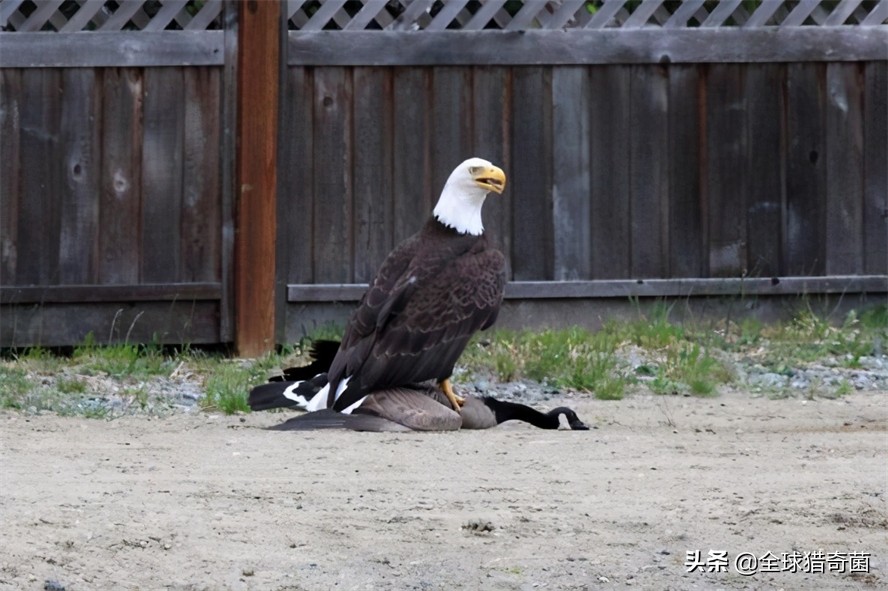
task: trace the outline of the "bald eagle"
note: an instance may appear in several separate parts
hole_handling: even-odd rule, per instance
[[[434,380],[457,412],[464,400],[453,393],[450,380],[456,362],[474,333],[489,328],[496,319],[502,301],[505,282],[505,260],[503,254],[489,245],[484,233],[481,210],[488,193],[502,194],[506,181],[504,171],[485,160],[473,157],[460,164],[449,176],[431,216],[420,231],[397,246],[385,259],[346,327],[340,346],[326,375],[304,383],[305,391],[315,392],[307,406],[310,411],[326,409],[349,413],[360,405],[367,395],[375,391]],[[302,396],[298,387],[292,390],[293,399]]]

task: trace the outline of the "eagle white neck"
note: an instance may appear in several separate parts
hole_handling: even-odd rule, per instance
[[[475,235],[482,235],[484,230],[481,214],[482,207],[488,193],[480,188],[471,188],[459,187],[454,183],[448,181],[444,188],[433,212],[436,219],[444,225],[452,228],[461,233]]]

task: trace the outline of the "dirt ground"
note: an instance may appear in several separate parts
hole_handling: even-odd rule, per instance
[[[888,587],[888,508],[888,392],[854,394],[834,400],[766,399],[735,392],[710,399],[637,395],[615,403],[578,395],[564,400],[594,429],[584,432],[539,430],[517,423],[482,432],[383,434],[340,432],[293,433],[262,430],[289,415],[269,413],[229,417],[198,412],[165,418],[130,417],[111,421],[0,413],[2,478],[0,553],[0,589],[326,590],[331,589],[875,589]],[[739,574],[737,555],[760,557],[770,552],[780,564],[763,559],[754,574]],[[698,550],[700,567],[689,573],[688,560]]]

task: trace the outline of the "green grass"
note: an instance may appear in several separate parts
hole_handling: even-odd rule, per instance
[[[713,397],[727,384],[736,384],[735,362],[747,366],[760,365],[770,372],[789,376],[807,364],[831,364],[841,371],[861,368],[864,356],[883,355],[888,347],[888,307],[883,305],[850,313],[839,322],[832,321],[804,306],[790,321],[768,324],[752,319],[675,323],[670,320],[671,308],[660,304],[630,321],[609,321],[597,332],[578,328],[536,331],[495,331],[477,336],[459,361],[463,382],[474,374],[504,382],[534,380],[551,388],[588,392],[601,399],[619,399],[633,391]],[[0,361],[0,408],[106,418],[109,412],[101,403],[105,396],[121,396],[125,401],[124,408],[137,411],[159,408],[146,384],[156,378],[173,379],[176,374],[186,374],[203,385],[205,396],[200,402],[203,409],[228,413],[248,412],[247,395],[251,387],[265,382],[271,370],[305,362],[303,352],[310,339],[255,360],[233,360],[227,356],[186,347],[180,350],[165,348],[157,343],[100,345],[91,334],[67,358],[38,347],[7,353]],[[848,378],[813,384],[802,394],[810,396],[844,396],[855,390]],[[340,338],[341,329],[326,324],[315,331],[311,338]],[[769,395],[799,395],[785,385]]]
[[[216,363],[215,369],[207,375],[206,387],[206,395],[201,402],[202,407],[208,410],[216,410],[229,414],[240,412],[249,412],[249,406],[247,402],[248,393],[251,388],[267,381],[268,374],[271,370],[289,365],[298,350],[291,348],[285,348],[280,354],[272,353],[247,363],[235,360],[224,360],[220,363]]]
[[[96,342],[93,334],[89,332],[83,344],[75,348],[72,357],[73,361],[77,363],[88,373],[102,373],[112,376],[148,377],[161,375],[171,372],[176,363],[170,358],[164,355],[162,347],[155,342],[147,344],[133,344],[127,343],[99,346]]]
[[[646,315],[639,312],[638,319],[624,323],[609,322],[603,330],[612,333],[623,341],[627,341],[637,346],[647,349],[661,349],[686,338],[686,330],[682,325],[674,324],[669,321],[670,308],[661,303],[653,307],[652,311]]]
[[[86,392],[87,388],[87,383],[82,379],[74,377],[62,376],[56,380],[55,386],[61,394],[82,394]]]
[[[52,372],[59,371],[64,365],[63,359],[55,355],[47,349],[40,347],[30,347],[23,352],[18,358],[22,365],[39,372]]]
[[[671,308],[661,304],[631,321],[609,322],[596,333],[576,329],[529,332],[497,331],[474,342],[460,361],[470,374],[489,372],[500,381],[533,380],[555,387],[592,392],[601,399],[617,399],[639,386],[660,394],[716,395],[723,386],[737,381],[732,364],[725,361],[731,356],[760,364],[770,371],[787,375],[805,364],[839,360],[842,367],[853,369],[860,367],[862,357],[879,353],[888,344],[888,311],[884,305],[849,314],[842,323],[832,323],[806,306],[789,321],[767,325],[752,317],[738,321],[673,323],[669,318]],[[629,367],[623,366],[628,350],[634,348],[641,362]]]
[[[206,397],[201,401],[204,408],[210,410],[219,410],[227,414],[249,411],[246,395],[252,385],[251,372],[248,368],[244,368],[234,363],[219,366],[217,371],[208,377],[206,384]]]
[[[758,347],[767,352],[762,361],[763,365],[779,373],[787,367],[800,363],[812,363],[831,357],[839,357],[842,366],[851,369],[859,369],[861,357],[880,354],[888,341],[888,306],[881,305],[859,312],[851,311],[841,323],[831,323],[825,318],[806,308],[794,316],[792,321],[761,327],[752,345],[737,347],[741,350]]]
[[[33,383],[28,377],[27,372],[24,368],[17,366],[4,365],[0,365],[0,408],[5,408],[22,409],[22,399],[33,389]]]
[[[665,360],[657,367],[654,380],[650,384],[651,390],[659,394],[675,394],[685,392],[700,396],[710,396],[716,394],[719,385],[731,381],[731,374],[724,365],[696,343],[681,343],[671,346],[667,346],[665,350]]]
[[[131,399],[133,404],[137,405],[139,409],[144,410],[148,407],[150,393],[144,385],[138,386],[129,386],[124,388],[121,393],[123,397]]]
[[[512,381],[522,379],[530,379],[553,387],[592,392],[598,397],[606,399],[617,399],[623,397],[625,381],[619,374],[616,353],[617,340],[612,335],[605,332],[594,333],[577,328],[563,330],[548,330],[536,332],[497,331],[490,340],[477,340],[466,350],[460,363],[473,372],[492,370],[498,381]]]
[[[105,418],[110,413],[101,402],[103,396],[119,396],[125,400],[124,408],[147,409],[151,394],[144,383],[154,378],[168,377],[179,367],[186,366],[189,373],[205,377],[206,396],[202,403],[203,407],[230,413],[247,411],[247,393],[252,386],[265,381],[271,368],[285,366],[301,350],[297,347],[285,347],[281,354],[270,355],[254,361],[235,362],[223,355],[209,354],[186,347],[180,350],[166,350],[157,343],[100,345],[90,333],[69,357],[54,354],[43,348],[36,347],[12,354],[6,361],[0,361],[0,407],[36,411],[50,411],[65,415]],[[93,376],[103,384],[118,384],[105,392],[89,392],[90,384],[86,376]]]

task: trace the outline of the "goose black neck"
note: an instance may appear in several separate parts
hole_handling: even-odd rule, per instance
[[[503,401],[488,397],[484,397],[484,401],[487,406],[493,410],[497,424],[510,420],[518,420],[526,422],[536,427],[544,429],[559,429],[559,417],[560,409],[556,409],[547,413],[540,412],[528,406],[522,404]]]

